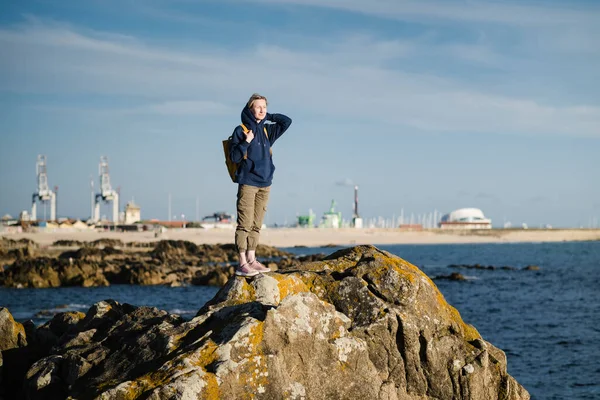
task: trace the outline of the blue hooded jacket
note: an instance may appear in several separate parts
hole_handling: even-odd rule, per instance
[[[270,150],[275,142],[288,128],[293,120],[282,114],[271,114],[267,113],[265,119],[257,123],[255,118],[250,109],[246,105],[241,113],[241,120],[244,125],[254,133],[254,138],[250,143],[246,142],[246,136],[241,126],[237,126],[233,132],[230,150],[230,156],[233,162],[240,163],[236,173],[237,183],[245,185],[250,185],[258,187],[267,187],[271,185],[275,167],[273,163]],[[264,132],[264,126],[267,129],[268,139]],[[247,159],[243,158],[247,153]]]

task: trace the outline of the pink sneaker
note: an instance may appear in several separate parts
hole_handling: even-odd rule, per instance
[[[267,267],[262,264],[256,259],[254,259],[248,263],[252,269],[260,273],[270,272],[271,271],[270,268]]]
[[[251,277],[256,275],[260,272],[251,267],[248,263],[241,265],[236,268],[235,275],[240,276],[247,277]]]

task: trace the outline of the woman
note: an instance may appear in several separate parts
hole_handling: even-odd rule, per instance
[[[288,128],[292,121],[287,116],[280,114],[267,114],[267,98],[256,93],[249,99],[241,114],[242,125],[236,127],[233,133],[230,150],[230,156],[233,161],[239,164],[236,174],[236,181],[239,185],[237,195],[237,225],[235,235],[235,242],[239,255],[239,264],[236,270],[236,275],[243,276],[252,276],[271,271],[256,259],[256,249],[258,244],[260,232],[267,206],[271,184],[275,167],[272,160],[271,148],[275,142]]]

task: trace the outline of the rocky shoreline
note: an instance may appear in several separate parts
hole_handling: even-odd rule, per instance
[[[0,286],[16,288],[41,288],[71,286],[92,287],[116,284],[182,286],[187,285],[212,286],[223,286],[234,274],[237,256],[233,244],[198,245],[188,241],[178,240],[163,240],[155,242],[123,242],[117,239],[102,238],[91,242],[72,240],[59,240],[48,246],[43,248],[30,239],[13,240],[5,238],[0,238],[0,261],[5,266],[0,271]],[[320,254],[298,257],[273,247],[260,245],[257,251],[258,256],[274,271],[299,265],[303,262],[318,261],[323,259],[326,255]],[[456,269],[540,271],[540,266],[530,265],[524,267],[483,265],[449,264],[449,268]],[[450,275],[431,276],[433,280],[467,281],[466,276],[453,271]]]
[[[4,237],[0,242],[0,261],[5,268],[0,268],[0,286],[19,288],[42,288],[68,286],[92,287],[119,284],[180,286],[185,285],[204,285],[223,286],[234,273],[234,265],[238,259],[233,244],[209,245],[198,245],[191,242],[178,240],[164,240],[156,242],[134,242],[126,243],[113,239],[102,239],[91,242],[58,240],[51,246],[42,248],[28,238],[16,241]],[[275,248],[261,245],[257,250],[257,255],[267,262],[268,266],[274,270],[299,264],[303,261],[321,259],[325,255],[317,255],[301,258]]]
[[[59,314],[37,329],[32,323],[18,324],[7,309],[0,309],[2,388],[4,398],[45,399],[215,399],[219,398],[298,399],[360,398],[369,399],[530,399],[527,391],[508,374],[505,353],[485,341],[474,327],[464,322],[457,310],[448,304],[433,282],[414,265],[372,246],[360,246],[336,252],[323,260],[300,263],[249,279],[232,276],[217,295],[189,321],[155,308],[135,306],[108,300],[94,304],[86,314],[69,312]]]

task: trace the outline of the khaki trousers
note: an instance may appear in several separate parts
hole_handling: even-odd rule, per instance
[[[248,250],[256,250],[259,240],[260,232],[267,206],[270,191],[270,187],[257,187],[249,185],[239,185],[237,196],[237,224],[235,236],[235,243],[239,253],[245,252]]]

